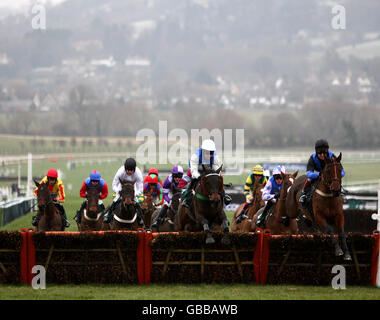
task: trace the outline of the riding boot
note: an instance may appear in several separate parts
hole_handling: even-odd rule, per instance
[[[223,199],[224,203],[226,206],[230,204],[232,201],[232,200],[231,196],[227,195],[228,194],[223,194]]]
[[[87,201],[83,201],[79,210],[76,211],[76,217],[75,215],[74,219],[79,225],[81,223],[81,219],[83,211],[86,205]]]
[[[108,223],[110,223],[112,220],[113,216],[113,212],[117,205],[121,200],[121,198],[120,197],[117,201],[113,201],[111,205],[107,211],[105,213],[103,217],[103,222]]]
[[[70,227],[70,223],[67,219],[66,213],[64,208],[62,204],[58,203],[56,205],[57,209],[58,208],[61,215],[62,216],[65,227],[66,228]]]
[[[236,223],[241,223],[243,220],[248,218],[248,216],[246,216],[246,213],[248,209],[249,205],[249,203],[245,203],[245,206],[244,207],[238,215],[236,219]]]
[[[301,191],[299,201],[302,205],[302,207],[306,207],[310,197],[310,191],[311,184],[309,180],[307,180],[302,190]]]
[[[192,192],[198,180],[198,179],[193,178],[190,182],[188,186],[188,187],[183,194],[183,200],[184,198],[183,205],[189,209],[191,208],[192,198]]]
[[[41,214],[40,210],[32,219],[32,225],[36,227],[37,227],[42,214]]]
[[[264,209],[257,219],[256,224],[257,227],[263,227],[265,223],[266,217],[269,211],[269,209],[273,206],[274,202],[271,200],[269,200],[266,205]]]
[[[162,209],[161,209],[159,214],[157,218],[154,222],[151,227],[157,227],[161,224],[162,224],[163,221],[165,217],[168,210],[168,206],[164,205]]]
[[[136,207],[138,223],[141,227],[145,228],[145,224],[144,223],[142,210],[140,205],[137,201],[136,203]]]

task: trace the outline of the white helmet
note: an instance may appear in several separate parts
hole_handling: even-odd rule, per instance
[[[202,142],[202,147],[200,147],[204,150],[211,151],[216,151],[215,143],[212,140],[208,139],[207,139]]]

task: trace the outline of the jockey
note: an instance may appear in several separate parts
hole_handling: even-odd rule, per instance
[[[162,186],[161,185],[158,180],[158,176],[156,175],[149,175],[143,180],[145,181],[143,189],[143,193],[139,195],[138,200],[138,201],[141,205],[141,203],[144,199],[144,193],[151,192],[154,200],[155,201],[154,205],[157,207],[161,206],[164,203]]]
[[[163,186],[163,182],[161,176],[160,178],[159,173],[157,169],[155,168],[151,168],[148,173],[148,175],[144,178],[144,182],[143,183],[145,184],[148,177],[148,176],[152,176],[154,179],[154,176],[157,176],[158,178],[158,184],[159,182],[161,186]]]
[[[143,192],[143,179],[141,171],[137,166],[135,159],[129,158],[125,161],[124,165],[119,168],[114,177],[112,185],[112,188],[116,195],[111,205],[107,211],[104,216],[104,223],[110,223],[112,219],[113,215],[113,211],[121,200],[119,193],[121,191],[122,187],[120,180],[134,182],[135,194],[135,201]],[[143,220],[141,214],[141,209],[137,200],[136,202],[137,211],[140,225],[143,225]]]
[[[203,173],[203,169],[202,165],[211,170],[215,170],[219,169],[222,165],[222,161],[216,153],[216,147],[214,141],[207,139],[202,142],[202,146],[196,150],[196,151],[191,157],[189,164],[191,175],[191,180],[187,188],[183,194],[182,193],[183,205],[190,209],[192,200],[192,192],[202,173]],[[223,195],[226,204],[229,204],[231,201],[230,197],[226,197]]]
[[[273,171],[273,175],[267,182],[263,190],[262,199],[266,201],[266,205],[264,209],[257,219],[256,226],[261,227],[264,225],[266,216],[268,213],[270,208],[277,202],[283,182],[282,173],[286,175],[286,170],[284,166],[277,166]]]
[[[163,186],[163,193],[165,202],[156,220],[152,225],[152,227],[156,227],[160,224],[161,224],[165,217],[167,212],[170,205],[173,194],[171,193],[172,187],[173,186],[179,189],[181,189],[181,185],[185,186],[186,185],[186,181],[182,178],[183,176],[184,171],[182,167],[183,166],[177,165],[172,168],[171,173],[166,179]]]
[[[71,225],[67,219],[66,213],[63,205],[65,198],[64,186],[61,180],[58,176],[58,171],[54,169],[49,169],[46,176],[42,179],[40,183],[48,183],[48,186],[51,193],[57,194],[58,198],[52,200],[63,218],[64,224],[67,229]],[[40,209],[36,216],[33,217],[32,224],[33,226],[37,226],[42,214]],[[34,191],[34,194],[37,195],[38,186]]]
[[[308,161],[307,166],[306,173],[307,179],[301,193],[299,201],[305,209],[310,197],[311,186],[319,177],[321,173],[325,166],[325,158],[326,154],[329,159],[336,156],[329,150],[329,145],[327,141],[323,139],[318,139],[315,144],[315,151],[310,157]],[[341,176],[344,177],[346,172],[342,168]]]
[[[87,197],[87,189],[90,188],[97,188],[99,191],[99,206],[102,212],[104,212],[105,208],[103,203],[102,200],[106,198],[108,195],[108,187],[105,181],[101,178],[101,173],[95,170],[91,172],[89,177],[85,180],[83,182],[82,186],[80,190],[80,197],[85,198]],[[83,201],[81,206],[79,210],[77,210],[76,215],[74,218],[75,221],[80,224],[81,223],[81,219],[82,213],[87,203],[87,199]]]
[[[246,198],[246,201],[244,205],[243,209],[239,214],[236,219],[236,223],[239,223],[246,218],[249,218],[245,215],[248,209],[250,203],[251,204],[253,200],[252,194],[252,190],[254,189],[257,184],[262,184],[267,183],[268,178],[264,176],[264,171],[262,166],[258,164],[253,168],[254,169],[252,173],[247,176],[246,182],[244,186],[244,194]]]

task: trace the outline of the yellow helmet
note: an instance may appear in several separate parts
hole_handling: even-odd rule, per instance
[[[253,174],[262,175],[263,175],[264,171],[262,166],[258,164],[259,165],[255,165],[255,167],[253,169]]]

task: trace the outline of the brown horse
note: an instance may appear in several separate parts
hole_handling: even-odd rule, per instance
[[[298,225],[296,220],[291,220],[287,217],[286,213],[286,209],[285,202],[289,191],[295,181],[296,176],[299,174],[297,170],[294,174],[287,174],[281,173],[283,181],[280,193],[276,203],[271,209],[267,216],[267,217],[264,229],[270,229],[272,234],[296,234],[298,231]],[[252,221],[251,231],[256,229],[256,222],[258,217],[265,208],[261,208],[255,215]]]
[[[37,188],[37,202],[40,214],[42,214],[35,231],[64,231],[64,226],[61,215],[58,208],[54,204],[52,195],[49,190],[48,183],[38,183],[35,179],[34,181]]]
[[[86,206],[83,211],[83,216],[80,224],[77,223],[79,231],[97,231],[102,230],[102,226],[103,222],[102,213],[99,209],[99,192],[98,188],[94,187],[87,188],[87,201]]]
[[[177,231],[176,224],[175,226],[175,221],[177,214],[179,206],[181,196],[182,192],[181,189],[177,188],[173,186],[171,189],[172,197],[169,208],[168,208],[165,219],[164,220],[157,228],[152,228],[153,233],[154,232],[170,232]],[[152,218],[152,222],[153,222],[157,219],[159,214],[159,210],[158,210],[153,214]]]
[[[144,200],[142,201],[140,206],[141,206],[143,217],[144,224],[147,230],[151,228],[152,219],[152,215],[155,211],[156,209],[154,205],[152,193],[151,191],[144,193]]]
[[[115,208],[113,220],[110,227],[113,230],[135,230],[139,227],[138,220],[138,215],[137,208],[135,200],[134,182],[124,181],[120,180],[122,187],[120,194],[121,199]]]
[[[253,199],[249,206],[250,206],[247,213],[248,218],[240,222],[241,223],[236,223],[236,219],[238,215],[244,207],[245,203],[242,204],[235,210],[234,215],[232,220],[231,229],[232,232],[250,232],[255,230],[252,227],[252,220],[255,214],[259,209],[265,205],[265,203],[262,199],[262,190],[266,184],[260,184],[256,183],[252,191],[252,195]]]
[[[178,221],[179,231],[185,230],[192,231],[204,231],[206,235],[206,244],[216,243],[211,232],[212,230],[219,231],[221,228],[224,234],[221,244],[230,245],[229,230],[229,223],[225,214],[223,206],[223,201],[224,189],[223,178],[220,174],[222,167],[215,171],[206,169],[203,165],[203,170],[204,174],[200,176],[200,183],[195,188],[195,195],[193,198],[194,215],[187,210],[183,210],[181,204],[178,213],[179,214]]]
[[[308,217],[314,222],[321,231],[329,234],[334,248],[336,256],[343,256],[343,260],[352,260],[346,242],[346,236],[344,232],[344,225],[343,202],[341,195],[341,177],[342,167],[341,162],[342,154],[340,153],[338,157],[333,156],[330,160],[325,153],[325,166],[321,173],[316,184],[316,189],[311,200],[312,213],[302,207],[299,201],[301,191],[307,178],[305,175],[298,178],[290,190],[286,201],[287,215],[289,218],[294,219],[300,215]],[[339,242],[334,236],[334,225],[338,234],[342,247],[340,247]]]

